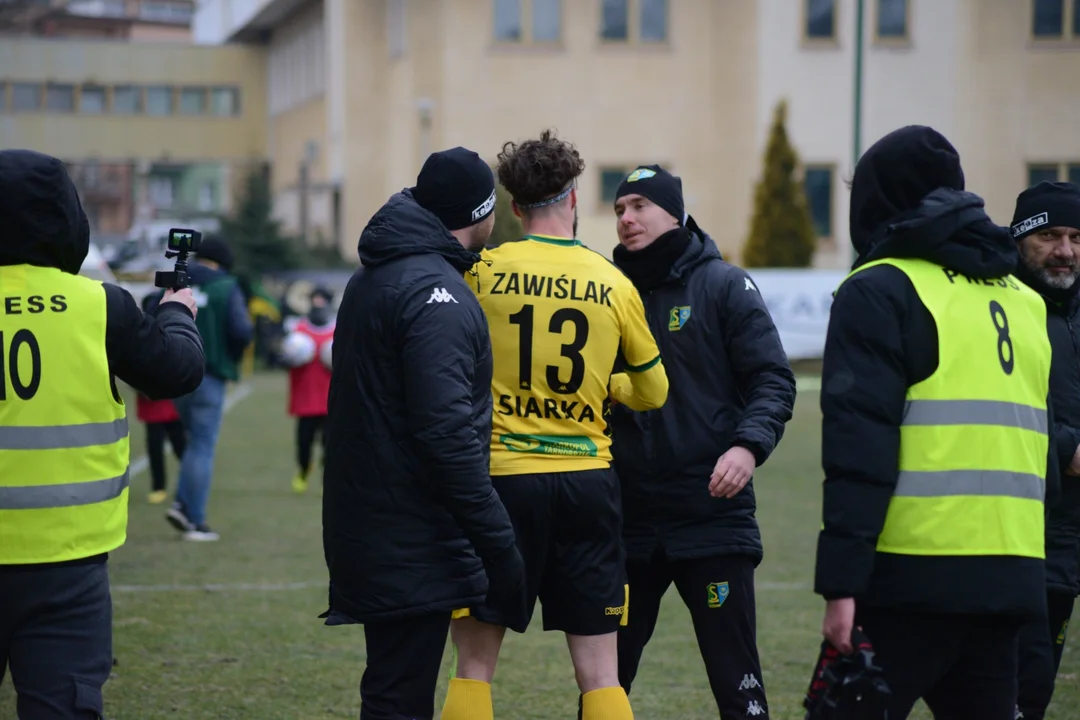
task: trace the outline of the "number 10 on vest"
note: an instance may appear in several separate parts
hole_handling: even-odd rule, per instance
[[[41,379],[41,356],[39,343],[33,333],[25,328],[17,331],[8,338],[4,332],[0,330],[0,401],[7,401],[9,380],[15,395],[22,400],[30,400],[37,393]]]

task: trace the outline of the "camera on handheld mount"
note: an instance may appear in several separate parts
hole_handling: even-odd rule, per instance
[[[159,271],[155,273],[155,286],[159,288],[177,290],[190,287],[191,283],[187,273],[188,254],[198,252],[201,244],[201,233],[195,230],[174,228],[169,230],[166,254],[167,258],[177,258],[174,271]]]

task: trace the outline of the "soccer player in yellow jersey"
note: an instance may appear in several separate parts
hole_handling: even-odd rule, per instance
[[[621,495],[613,469],[604,412],[609,399],[640,411],[662,407],[667,397],[667,378],[637,290],[614,265],[576,240],[576,179],[585,167],[576,148],[545,130],[538,139],[505,144],[498,158],[498,178],[513,198],[513,209],[523,222],[525,237],[485,252],[468,280],[477,294],[489,324],[494,358],[491,480],[510,516],[526,570],[526,595],[517,602],[475,607],[452,623],[451,634],[458,651],[457,675],[451,682],[441,720],[492,720],[491,684],[506,627],[522,634],[529,625],[537,598],[542,603],[544,630],[565,632],[581,694],[584,720],[629,720],[634,716],[617,674],[617,629],[626,616],[628,600],[621,533]],[[612,375],[618,361],[628,372]]]

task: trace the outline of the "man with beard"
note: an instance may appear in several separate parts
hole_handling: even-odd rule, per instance
[[[818,540],[815,591],[827,600],[822,632],[829,646],[848,656],[868,638],[891,694],[863,698],[886,704],[890,720],[904,720],[920,697],[937,717],[1013,720],[1016,702],[1017,640],[1022,623],[1045,612],[1044,496],[1058,474],[1048,434],[1054,423],[1049,404],[1051,352],[1043,300],[1013,276],[1019,253],[1008,231],[990,221],[981,198],[966,191],[958,152],[941,134],[925,126],[907,126],[882,137],[859,160],[852,180],[850,215],[852,242],[859,254],[852,271],[836,292],[824,349],[822,384],[823,527]]]
[[[330,579],[327,625],[364,624],[367,663],[361,682],[361,720],[430,720],[434,713],[434,694],[452,611],[490,599],[498,602],[521,591],[523,571],[510,520],[491,483],[488,467],[491,426],[491,346],[483,311],[461,276],[474,265],[494,226],[495,189],[492,171],[476,153],[458,147],[429,156],[415,186],[394,195],[369,221],[357,245],[362,267],[355,272],[344,293],[337,320],[325,434],[326,450],[323,507],[323,543]]]
[[[1023,720],[1042,720],[1051,699],[1075,599],[1080,590],[1080,418],[1080,303],[1077,299],[1080,251],[1080,187],[1070,183],[1041,183],[1019,195],[1012,223],[1013,238],[1018,242],[1021,262],[1016,276],[1042,296],[1047,307],[1047,328],[1053,352],[1050,385],[1055,418],[1050,441],[1062,472],[1060,497],[1049,509],[1046,532],[1047,617],[1035,617],[1021,630],[1018,710]]]
[[[763,557],[752,476],[778,445],[795,403],[795,381],[777,330],[760,294],[747,273],[723,261],[713,241],[685,211],[681,180],[655,164],[636,168],[617,188],[614,205],[619,243],[613,259],[644,296],[646,313],[671,377],[670,399],[662,410],[642,414],[618,405],[611,412],[616,468],[623,485],[628,579],[634,599],[630,621],[619,632],[620,682],[629,693],[645,648],[655,628],[664,594],[674,584],[690,613],[710,684],[722,720],[767,719],[769,711],[756,641],[755,570]]]
[[[666,400],[668,384],[659,353],[644,316],[641,300],[630,281],[605,259],[576,240],[577,180],[585,166],[576,148],[546,130],[537,139],[505,144],[498,158],[498,177],[513,199],[514,212],[522,219],[525,236],[487,252],[471,280],[491,328],[494,358],[494,379],[491,390],[496,399],[491,459],[492,482],[509,512],[526,569],[526,597],[470,606],[469,615],[455,620],[450,631],[459,655],[456,676],[451,681],[441,720],[493,720],[491,684],[506,628],[523,634],[530,623],[537,597],[542,604],[544,630],[565,632],[583,703],[584,720],[631,720],[633,714],[617,673],[617,630],[626,615],[628,593],[624,575],[619,482],[611,468],[611,441],[605,432],[604,408],[609,397],[638,410],[658,409]],[[617,356],[625,360],[625,373],[612,376]]]

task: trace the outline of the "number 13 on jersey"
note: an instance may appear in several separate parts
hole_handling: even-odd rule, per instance
[[[552,312],[545,331],[554,336],[563,337],[568,327],[573,331],[570,340],[560,345],[560,357],[568,359],[571,366],[567,377],[563,376],[565,372],[557,365],[547,364],[544,379],[550,391],[559,394],[574,394],[580,389],[585,379],[586,363],[582,353],[589,338],[589,324],[587,316],[579,308],[563,307]],[[509,316],[509,322],[519,327],[519,354],[518,387],[523,390],[533,390],[533,364],[536,309],[533,304],[525,304],[519,311]]]

